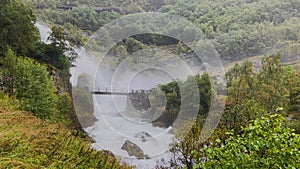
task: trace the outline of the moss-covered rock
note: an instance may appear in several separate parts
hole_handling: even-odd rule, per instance
[[[143,159],[144,157],[144,153],[143,151],[139,146],[132,142],[128,140],[127,139],[121,148],[123,150],[127,151],[127,152],[129,156],[133,156],[139,159]]]

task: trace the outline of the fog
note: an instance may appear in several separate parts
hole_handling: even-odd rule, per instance
[[[151,123],[144,121],[137,116],[131,116],[127,113],[128,109],[137,113],[144,113],[129,106],[128,101],[126,96],[114,96],[108,95],[104,96],[98,95],[93,95],[94,109],[94,115],[97,119],[94,125],[84,129],[95,141],[91,146],[98,150],[109,150],[117,156],[124,162],[135,165],[139,168],[153,168],[163,158],[166,162],[169,158],[168,149],[174,138],[174,135],[170,133],[171,127],[166,129],[157,127],[153,127]],[[86,76],[86,80],[89,81],[89,90],[114,91],[120,91],[129,92],[132,90],[148,90],[156,87],[160,84],[164,84],[174,80],[184,80],[188,77],[196,73],[191,65],[187,65],[185,60],[169,51],[165,51],[161,49],[147,49],[138,51],[129,56],[124,57],[122,61],[115,65],[114,59],[103,54],[95,53],[92,51],[87,51],[85,48],[81,47],[75,49],[79,56],[75,64],[76,67],[71,68],[70,73],[72,74],[70,81],[74,87],[78,84],[78,78]],[[143,150],[145,158],[139,160],[134,157],[129,157],[128,153],[120,148],[127,139],[133,142]],[[50,28],[45,25],[39,23],[36,24],[40,31],[42,41],[46,42],[50,32]],[[139,137],[142,133],[146,133],[151,136],[145,141]]]

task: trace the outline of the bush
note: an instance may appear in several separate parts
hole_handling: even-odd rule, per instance
[[[55,93],[55,87],[47,71],[46,66],[36,62],[30,58],[17,57],[12,50],[9,50],[6,55],[6,56],[2,62],[4,66],[3,71],[4,79],[11,78],[10,83],[5,83],[4,88],[9,92],[10,96],[16,96],[17,99],[19,99],[24,110],[32,112],[35,115],[41,118],[50,118],[56,110],[56,105],[57,97]]]
[[[242,128],[242,133],[243,134],[229,137],[220,147],[211,147],[205,148],[205,157],[207,160],[198,166],[202,168],[246,168],[300,168],[300,134],[295,134],[292,129],[288,128],[283,125],[284,117],[281,115],[274,114],[276,115],[271,115],[254,120],[251,124],[244,128]],[[218,138],[216,141],[217,144],[221,142]]]
[[[31,112],[35,115],[41,118],[50,118],[51,114],[55,112],[55,106],[57,98],[55,94],[55,88],[53,83],[50,78],[45,66],[34,61],[34,60],[27,58],[18,58],[16,65],[16,75],[14,78],[17,98],[21,100],[25,110]]]
[[[7,95],[4,93],[0,91],[0,110],[8,111],[11,110],[16,110],[21,109],[20,103],[19,100],[15,99],[16,98],[11,98]]]

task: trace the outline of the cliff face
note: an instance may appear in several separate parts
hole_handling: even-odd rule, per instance
[[[83,131],[82,126],[79,121],[75,110],[73,96],[72,89],[72,85],[70,81],[71,74],[67,72],[62,72],[58,70],[53,67],[48,65],[48,71],[50,72],[50,76],[51,76],[57,89],[58,94],[60,95],[68,93],[67,94],[70,100],[70,104],[69,111],[65,113],[67,113],[67,118],[70,119],[71,123],[69,126],[70,128],[75,129],[81,131]]]
[[[72,125],[75,129],[80,130],[81,130],[83,129],[81,128],[86,126],[82,126],[79,121],[75,110],[73,96],[72,90],[72,86],[69,80],[67,81],[66,82],[67,86],[67,90],[66,91],[70,94],[72,102],[72,106],[71,107],[69,116],[71,121],[72,121]]]

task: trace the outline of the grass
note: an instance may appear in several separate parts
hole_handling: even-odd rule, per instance
[[[22,111],[19,111],[12,106],[14,103],[8,101],[7,98],[0,98],[0,168],[28,168],[30,169],[41,168],[94,168],[123,169],[132,168],[124,164],[121,165],[118,160],[109,152],[105,151],[96,151],[90,148],[90,140],[83,134],[71,130],[62,123],[55,123],[39,119],[30,113]]]

